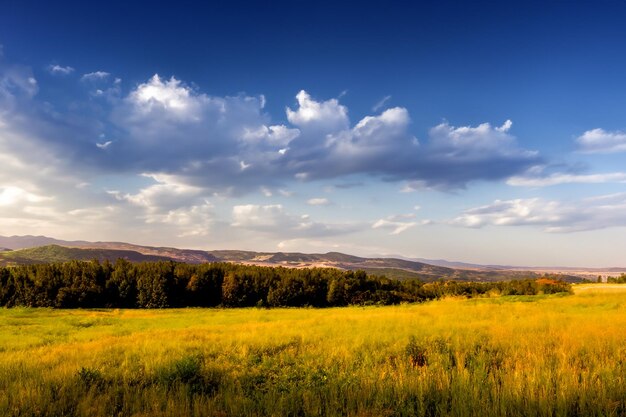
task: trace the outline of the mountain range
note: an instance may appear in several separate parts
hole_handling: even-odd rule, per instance
[[[426,281],[438,280],[489,281],[506,280],[538,277],[545,274],[559,274],[561,278],[571,282],[580,281],[584,278],[592,278],[601,273],[610,274],[618,274],[624,272],[626,268],[587,269],[573,268],[544,268],[496,266],[489,266],[441,260],[415,259],[395,257],[361,257],[335,252],[316,254],[273,252],[262,252],[235,250],[215,250],[209,251],[136,245],[122,242],[106,242],[66,241],[44,236],[0,236],[0,265],[13,265],[76,260],[105,260],[114,261],[121,258],[134,262],[165,260],[190,263],[219,262],[229,262],[267,266],[301,267],[331,267],[350,270],[363,270],[372,274],[383,275],[397,279],[420,279]]]

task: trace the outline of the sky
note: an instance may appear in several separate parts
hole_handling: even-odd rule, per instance
[[[67,240],[118,241],[149,245],[205,249],[241,249],[263,251],[340,252],[368,256],[378,255],[451,260],[487,264],[538,266],[626,266],[626,52],[626,4],[617,1],[431,2],[220,1],[212,2],[47,2],[0,0],[0,235],[45,235]]]

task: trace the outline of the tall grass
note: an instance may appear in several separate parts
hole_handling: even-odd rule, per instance
[[[270,309],[84,310],[0,309],[0,416],[308,416],[331,415],[366,416],[615,416],[626,415],[626,292],[593,291],[580,291],[571,296],[509,297],[482,299],[447,299],[418,305],[324,309]]]

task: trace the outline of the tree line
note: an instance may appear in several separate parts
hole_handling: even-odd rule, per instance
[[[626,274],[621,274],[620,276],[614,277],[609,276],[607,279],[607,282],[610,283],[615,283],[622,284],[626,283]]]
[[[11,307],[18,306],[68,308],[158,308],[181,307],[304,307],[326,307],[356,305],[387,305],[405,302],[420,302],[448,296],[479,296],[490,292],[502,295],[532,295],[542,293],[571,292],[570,283],[548,279],[534,280],[530,279],[501,282],[457,282],[453,281],[426,283],[416,280],[398,281],[360,271],[350,271],[328,268],[307,268],[303,269],[241,265],[229,263],[210,263],[195,265],[167,261],[134,263],[119,258],[115,263],[94,261],[86,262],[81,261],[8,267],[0,267],[0,306]]]

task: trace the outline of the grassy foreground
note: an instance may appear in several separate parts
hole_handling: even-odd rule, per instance
[[[378,416],[506,416],[626,416],[626,292],[595,285],[578,288],[575,295],[510,297],[475,299],[446,299],[422,304],[384,307],[317,309],[252,309],[96,310],[0,309],[0,416],[298,416],[321,415]]]

